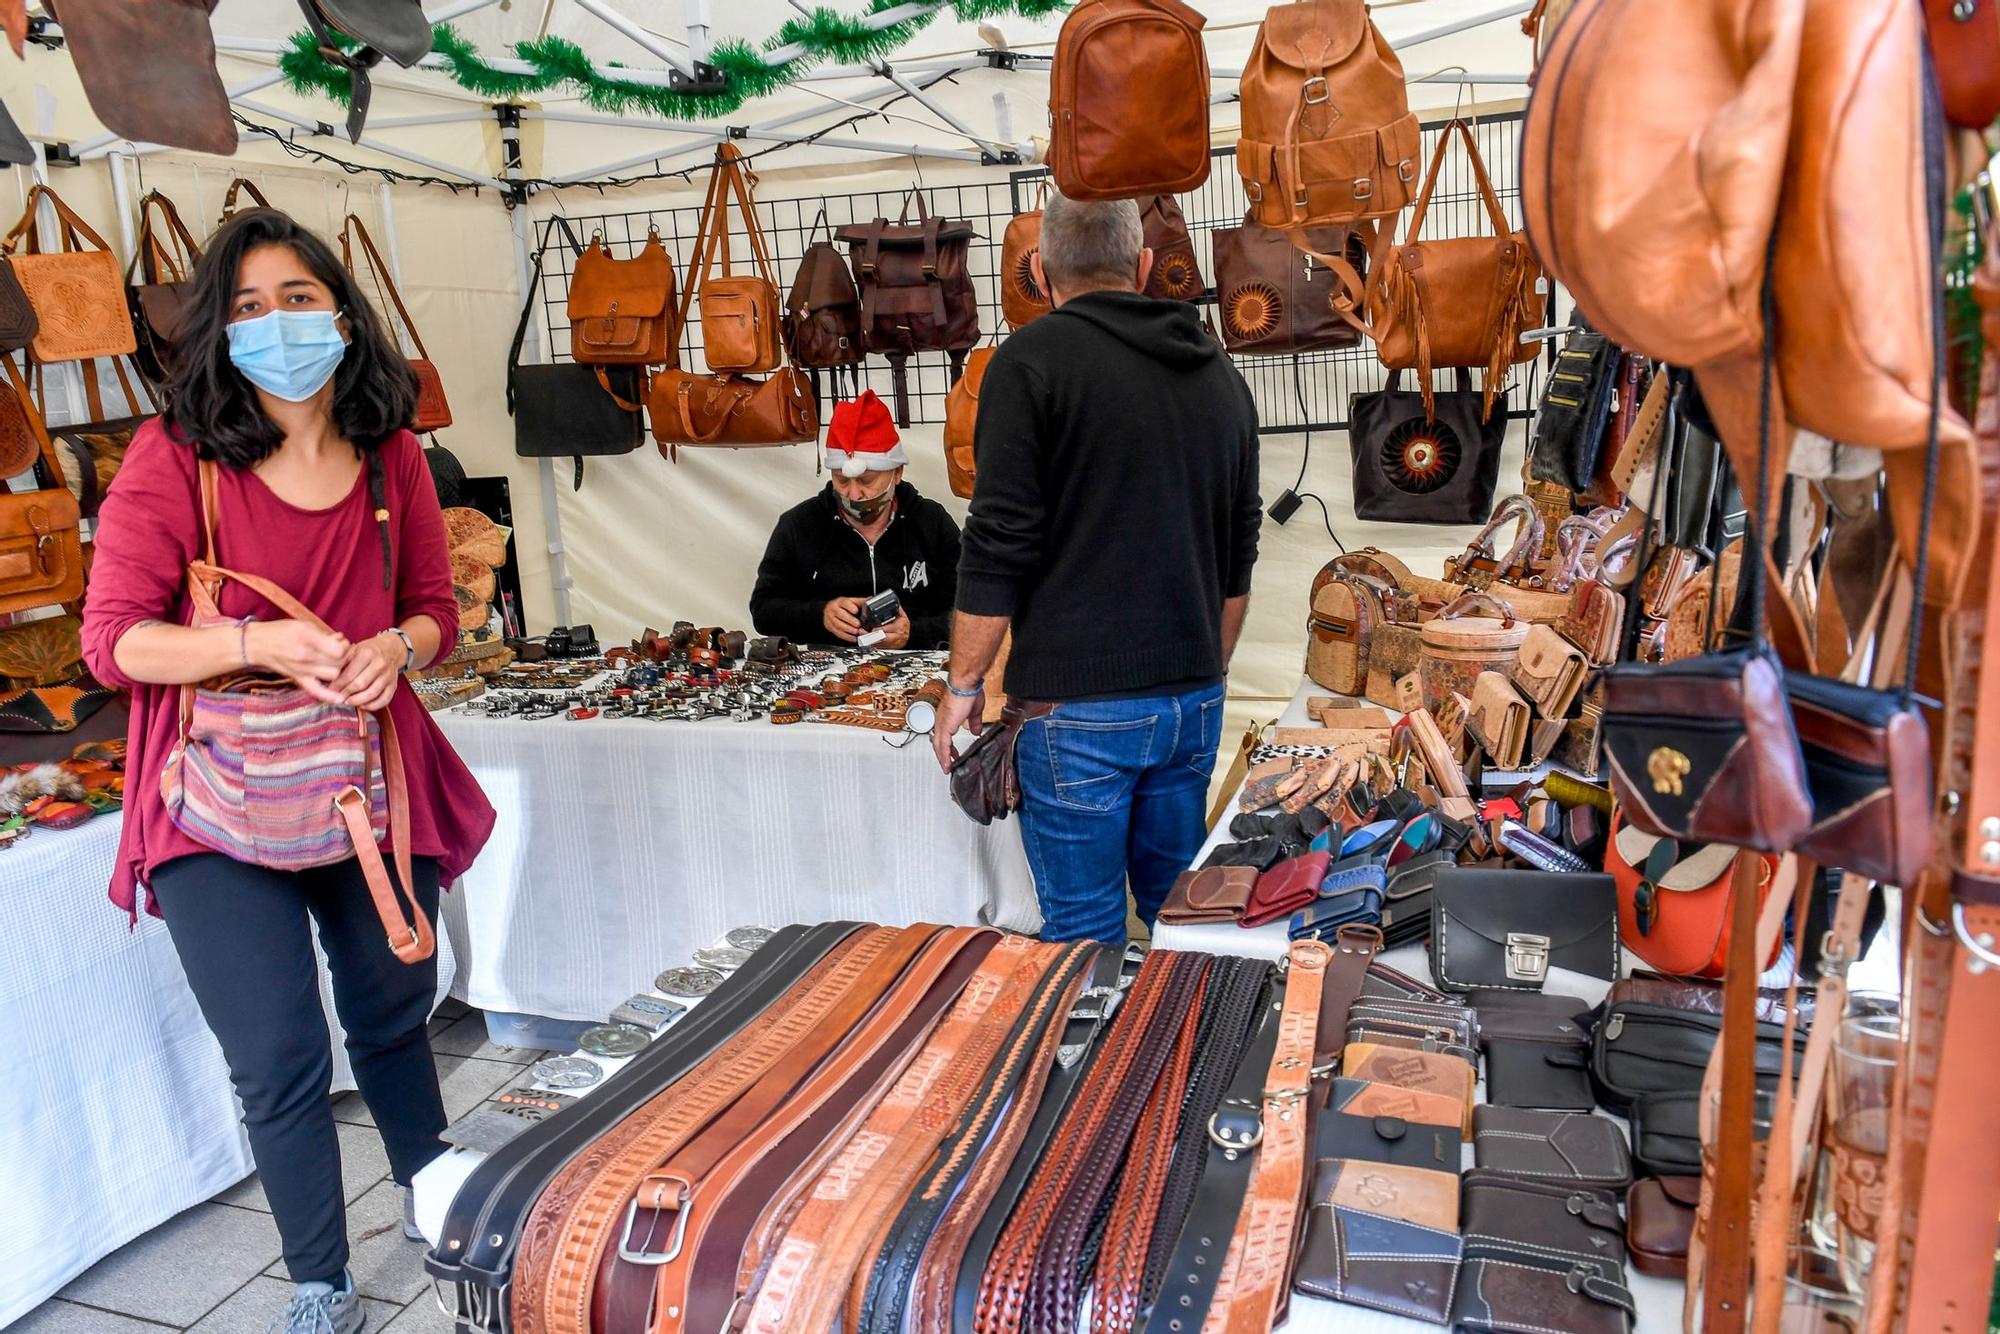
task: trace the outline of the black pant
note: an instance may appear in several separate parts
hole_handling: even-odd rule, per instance
[[[336,1009],[357,1084],[379,1127],[396,1182],[405,1184],[441,1151],[446,1119],[426,1029],[437,983],[435,958],[410,966],[395,959],[356,861],[300,872],[275,871],[207,853],[173,860],[154,869],[151,886],[194,994],[226,1057],[265,1193],[283,1241],[284,1258],[293,1280],[338,1282],[349,1258],[338,1143],[329,1097],[332,1062],[307,916],[315,920],[331,972]],[[415,858],[417,899],[434,920],[439,900],[435,859]]]

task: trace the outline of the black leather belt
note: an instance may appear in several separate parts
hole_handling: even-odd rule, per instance
[[[1254,1151],[1263,1138],[1263,1090],[1277,1046],[1284,995],[1282,981],[1268,988],[1254,1034],[1216,1111],[1204,1127],[1212,1146],[1184,1226],[1156,1300],[1143,1327],[1147,1334],[1183,1334],[1200,1329],[1207,1315],[1247,1193],[1256,1159]]]
[[[513,1140],[480,1163],[453,1199],[439,1243],[424,1256],[442,1309],[449,1318],[471,1328],[499,1334],[507,1328],[513,1256],[521,1228],[547,1184],[588,1146],[700,1062],[760,1014],[806,970],[862,925],[852,921],[781,929],[689,1015],[648,1046],[590,1097]]]
[[[1026,1135],[998,1191],[970,1241],[958,1273],[953,1314],[954,1334],[972,1334],[982,1277],[1001,1234],[1034,1173],[1075,1092],[1091,1066],[1116,1007],[1136,977],[1145,956],[1143,947],[1132,945],[1121,955],[1101,954],[1088,987],[1079,998],[1068,1022],[1071,1029],[1058,1053],[1056,1070],[1050,1077]]]
[[[897,1216],[877,1254],[865,1292],[856,1334],[902,1334],[914,1277],[937,1222],[978,1159],[978,1152],[1005,1108],[1009,1096],[1051,1025],[1067,1023],[1070,1008],[1066,999],[1081,973],[1093,963],[1100,951],[1092,945],[1078,945],[1044,979],[968,1106],[967,1114],[941,1142],[933,1169],[927,1173]]]
[[[1260,1019],[1260,1007],[1272,969],[1267,961],[1227,957],[1217,960],[1208,980],[1194,1065],[1175,1142],[1176,1146],[1149,1245],[1140,1309],[1149,1308],[1157,1294],[1200,1185],[1211,1146],[1207,1128],[1239,1066],[1239,1060]]]

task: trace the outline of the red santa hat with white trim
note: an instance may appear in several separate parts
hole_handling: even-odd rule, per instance
[[[829,424],[825,446],[827,466],[850,478],[858,478],[869,472],[886,471],[905,466],[909,462],[890,412],[872,390],[865,388],[857,398],[836,404]]]

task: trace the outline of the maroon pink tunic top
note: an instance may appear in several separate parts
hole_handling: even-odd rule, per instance
[[[184,567],[203,550],[195,449],[172,438],[157,420],[140,429],[102,505],[81,633],[86,663],[100,681],[132,690],[125,816],[110,898],[131,914],[154,868],[177,857],[213,851],[184,835],[169,819],[158,781],[176,736],[179,687],[135,682],[118,669],[113,649],[125,632],[148,618],[186,624],[193,614],[184,593]],[[251,471],[222,467],[215,535],[220,566],[264,576],[293,594],[335,630],[358,642],[419,614],[436,620],[446,647],[456,643],[458,620],[440,506],[417,437],[404,430],[381,446],[394,559],[394,583],[384,587],[382,549],[364,467],[350,495],[327,510],[306,510],[283,501]],[[406,682],[399,683],[390,708],[403,751],[409,791],[412,855],[437,857],[441,882],[447,885],[468,867],[491,832],[496,817],[480,788]],[[229,618],[283,619],[283,613],[240,584],[225,583],[219,609]]]

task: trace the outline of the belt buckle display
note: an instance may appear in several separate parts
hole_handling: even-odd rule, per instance
[[[1505,975],[1509,980],[1539,983],[1544,982],[1547,976],[1550,941],[1547,936],[1530,933],[1510,932],[1506,938]]]
[[[1078,995],[1068,1016],[1067,1023],[1088,1025],[1088,1034],[1094,1034],[1111,1018],[1123,997],[1125,991],[1116,986],[1100,985],[1087,988]],[[1059,1067],[1068,1068],[1081,1058],[1089,1048],[1090,1039],[1087,1034],[1082,1041],[1061,1044],[1058,1049],[1056,1060]]]

